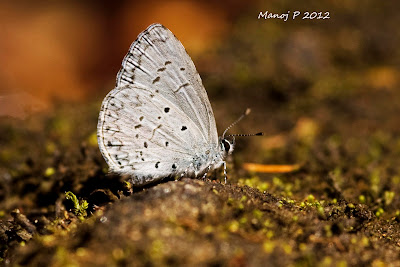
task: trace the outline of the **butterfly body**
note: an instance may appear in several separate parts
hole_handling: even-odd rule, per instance
[[[98,141],[100,150],[112,172],[130,175],[134,184],[141,185],[157,181],[165,177],[176,176],[198,177],[224,164],[226,156],[232,152],[233,146],[228,140],[218,137],[216,125],[212,109],[200,77],[192,61],[181,43],[170,31],[160,24],[153,24],[140,34],[129,50],[122,63],[122,67],[117,76],[116,86],[103,100],[98,122]]]

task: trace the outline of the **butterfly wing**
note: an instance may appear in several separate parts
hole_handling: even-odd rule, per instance
[[[122,67],[117,76],[116,88],[111,91],[103,101],[98,123],[98,141],[101,152],[113,172],[132,175],[135,184],[145,184],[168,176],[180,174],[191,174],[188,169],[199,171],[204,170],[209,163],[208,155],[218,147],[218,136],[214,116],[207,95],[200,78],[192,61],[179,41],[169,30],[159,24],[154,24],[140,34],[129,50],[122,63]]]
[[[122,67],[117,76],[117,80],[116,87],[127,85],[136,85],[143,88],[151,88],[152,92],[161,94],[163,97],[173,103],[191,119],[197,126],[206,142],[217,145],[218,143],[218,137],[216,125],[213,112],[204,86],[192,60],[179,40],[175,37],[173,33],[163,26],[159,24],[153,24],[140,34],[137,39],[131,46],[122,63]]]
[[[126,85],[112,90],[103,101],[98,124],[98,141],[100,149],[112,172],[132,175],[135,184],[145,184],[169,176],[183,173],[187,174],[188,168],[193,161],[195,155],[194,150],[204,154],[207,146],[201,135],[197,125],[182,111],[176,105],[159,94],[153,94],[152,90],[132,85]]]

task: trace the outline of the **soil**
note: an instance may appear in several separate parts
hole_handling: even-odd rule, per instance
[[[211,174],[205,179],[187,179],[169,180],[137,189],[124,181],[128,178],[108,174],[106,165],[97,147],[96,128],[101,96],[84,104],[60,104],[51,112],[33,115],[26,119],[0,118],[0,259],[4,265],[61,266],[101,265],[106,266],[351,266],[400,266],[400,130],[399,126],[400,100],[398,58],[399,36],[371,30],[371,25],[387,15],[383,10],[369,18],[340,10],[335,20],[351,18],[359,22],[356,35],[347,24],[321,23],[299,26],[288,24],[272,27],[253,18],[246,18],[233,27],[233,37],[196,63],[208,91],[220,132],[247,107],[252,107],[252,114],[232,131],[238,133],[264,132],[264,137],[237,138],[237,147],[229,161],[227,184],[219,171]],[[299,169],[288,174],[247,172],[242,164],[249,162],[264,164],[300,164]],[[76,195],[81,204],[86,200],[88,204],[86,211],[79,213],[65,194],[69,191]],[[399,23],[394,17],[384,25],[389,28]],[[287,35],[278,34],[284,26]],[[373,10],[372,3],[363,8]]]

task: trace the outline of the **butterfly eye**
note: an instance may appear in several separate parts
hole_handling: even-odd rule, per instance
[[[228,153],[230,149],[231,145],[230,144],[227,140],[224,139],[220,142],[222,142],[223,149]]]

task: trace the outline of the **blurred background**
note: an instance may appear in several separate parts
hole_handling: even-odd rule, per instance
[[[206,186],[196,195],[208,208],[211,195],[219,200],[218,208],[224,200],[233,217],[226,220],[212,209],[197,218],[178,221],[188,234],[204,235],[203,243],[189,237],[197,247],[188,254],[193,259],[192,251],[206,251],[206,256],[232,249],[225,260],[210,262],[214,266],[236,259],[236,266],[243,266],[242,253],[262,263],[297,259],[294,265],[302,261],[320,263],[324,266],[381,266],[398,261],[400,208],[400,29],[400,1],[308,0],[303,1],[267,0],[184,0],[176,1],[154,0],[141,1],[69,0],[0,0],[0,263],[5,258],[8,247],[23,247],[32,237],[47,244],[27,252],[24,263],[29,263],[36,253],[43,253],[43,263],[48,264],[50,250],[60,259],[72,259],[64,250],[56,250],[52,239],[39,237],[50,233],[48,229],[64,229],[70,233],[69,222],[74,218],[72,202],[66,199],[65,192],[70,191],[90,204],[88,214],[119,198],[126,185],[107,173],[107,166],[98,149],[96,131],[101,101],[113,87],[122,60],[136,36],[154,22],[162,23],[174,33],[183,44],[197,67],[209,96],[220,133],[248,107],[253,113],[229,131],[240,134],[264,132],[264,137],[237,138],[237,146],[228,164],[228,185],[218,187],[244,193],[239,203],[262,203],[263,226],[255,226],[252,208],[246,211],[250,216],[245,217],[241,208],[232,205],[230,194],[211,190]],[[157,222],[130,211],[137,207],[129,204],[129,212],[121,212],[118,208],[110,218],[133,223],[130,227],[107,227],[111,233],[142,229],[162,229]],[[104,258],[77,249],[91,236],[95,238],[97,232],[85,227],[81,238],[72,233],[73,242],[60,235],[60,244],[71,246],[72,251],[99,261]],[[151,249],[134,242],[141,254],[125,253],[136,260],[164,250],[176,251],[168,236],[164,247],[148,238]],[[247,242],[261,242],[254,233],[261,232],[284,248],[272,254],[271,242],[264,243],[263,250],[272,257],[267,261]],[[264,167],[273,164],[301,166],[294,173],[268,173]],[[108,247],[114,246],[106,232],[103,239],[93,242],[104,254],[121,255]],[[134,204],[148,204],[155,215],[159,206],[150,203],[162,203],[159,214],[169,214],[163,198],[158,202],[148,202],[138,194]],[[329,12],[329,19],[301,19],[306,12]],[[258,18],[260,13],[289,14],[288,20]],[[224,229],[232,229],[231,236],[241,238],[227,246]],[[215,217],[216,233],[208,228],[208,220]],[[190,203],[189,199],[175,201],[176,194],[168,194],[174,203]],[[259,163],[261,167],[255,170],[242,163]],[[145,228],[137,228],[136,219],[143,219]],[[346,261],[335,265],[330,256],[342,261],[346,252]],[[220,242],[223,246],[210,246],[209,240]],[[165,262],[173,265],[176,258],[168,258]],[[294,11],[300,11],[301,15],[292,20]],[[175,225],[176,220],[168,220],[164,225]],[[198,243],[207,250],[197,250]],[[204,231],[196,225],[207,225]],[[160,186],[176,186],[174,182]],[[378,257],[385,261],[371,262]]]
[[[389,150],[400,151],[399,126],[400,96],[399,89],[400,37],[398,12],[399,4],[394,1],[365,1],[361,4],[352,0],[308,1],[299,2],[254,0],[250,1],[231,0],[217,1],[163,1],[159,0],[137,1],[42,1],[2,0],[0,4],[0,130],[0,164],[16,169],[36,166],[42,172],[49,166],[58,166],[60,159],[54,156],[84,144],[92,146],[97,154],[96,133],[97,118],[102,99],[113,87],[122,59],[139,33],[152,23],[159,22],[169,28],[181,41],[192,58],[202,78],[212,104],[220,133],[248,107],[252,108],[252,114],[232,130],[231,133],[248,133],[264,131],[265,137],[244,138],[239,141],[237,151],[248,150],[256,153],[235,153],[235,160],[272,164],[305,164],[313,170],[329,173],[336,168],[347,171],[350,157],[353,164],[370,164]],[[292,15],[297,10],[303,14],[293,19],[258,19],[260,12]],[[302,19],[304,12],[329,12],[329,19]],[[388,175],[400,173],[397,166]]]
[[[261,103],[284,104],[292,99],[311,92],[317,102],[341,94],[350,94],[356,90],[390,90],[398,86],[399,32],[396,28],[400,19],[396,14],[397,4],[393,2],[365,1],[362,6],[350,0],[336,1],[291,3],[286,1],[205,1],[120,1],[116,4],[108,1],[12,1],[5,0],[0,3],[1,38],[0,47],[0,95],[2,99],[1,114],[18,116],[30,110],[50,110],[56,102],[85,101],[102,97],[112,88],[123,57],[138,34],[153,22],[163,23],[180,39],[193,59],[213,100],[218,101],[214,97],[242,98]],[[279,19],[257,19],[260,12],[284,13],[297,11],[309,11],[330,12],[330,20],[302,20],[301,16],[285,22]],[[241,101],[240,107],[246,107],[248,103]]]
[[[102,96],[114,86],[114,81],[123,57],[138,34],[151,24],[157,22],[164,24],[176,34],[195,59],[203,58],[206,52],[221,45],[232,32],[232,24],[238,17],[245,6],[241,1],[220,3],[216,4],[212,1],[120,1],[116,4],[105,1],[41,1],[34,3],[30,1],[1,1],[1,42],[0,46],[2,66],[0,72],[1,85],[0,96],[23,96],[9,99],[18,102],[23,101],[14,107],[2,107],[1,114],[18,114],[21,105],[32,104],[34,110],[51,108],[56,101],[85,101]],[[206,61],[201,68],[207,69]]]

